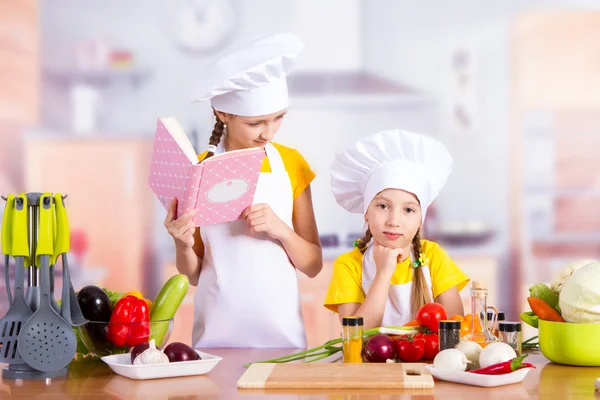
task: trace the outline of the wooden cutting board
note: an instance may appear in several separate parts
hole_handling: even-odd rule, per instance
[[[251,389],[300,389],[304,388],[319,389],[395,389],[434,388],[433,378],[423,363],[370,363],[356,364],[334,363],[309,363],[287,364],[256,363],[251,365],[240,378],[237,384],[238,388]]]

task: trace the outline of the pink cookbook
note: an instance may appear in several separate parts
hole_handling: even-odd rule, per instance
[[[166,210],[173,197],[178,199],[177,215],[183,215],[195,207],[200,210],[194,219],[196,226],[201,226],[237,220],[245,209],[252,204],[263,160],[266,154],[264,149],[256,148],[232,151],[213,156],[200,163],[194,148],[178,122],[173,118],[158,118],[150,168],[149,185]]]

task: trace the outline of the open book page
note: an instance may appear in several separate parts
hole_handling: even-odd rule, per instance
[[[258,153],[264,153],[264,149],[257,147],[252,148],[244,149],[229,151],[215,155],[214,156],[203,161],[204,162],[213,162],[217,160],[222,160],[230,158],[239,157],[247,154]]]
[[[176,119],[171,117],[161,118],[161,119],[168,132],[173,138],[181,150],[186,156],[192,164],[198,164],[198,157],[189,139],[185,133],[183,129],[179,123]]]
[[[151,160],[149,179],[149,184],[151,189],[155,194],[163,206],[167,208],[170,202],[174,198],[179,199],[178,215],[183,208],[185,200],[191,202],[193,207],[196,197],[196,193],[189,192],[191,172],[199,167],[197,157],[193,163],[190,159],[190,149],[193,153],[194,151],[188,139],[189,146],[185,146],[185,140],[183,149],[174,137],[172,133],[177,131],[176,126],[171,123],[170,128],[164,123],[170,119],[158,119],[157,124]],[[200,178],[197,174],[196,189]],[[191,195],[194,198],[188,200]],[[189,149],[184,152],[187,147]]]

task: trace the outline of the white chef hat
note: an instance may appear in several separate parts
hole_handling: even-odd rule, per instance
[[[270,114],[288,108],[288,92],[286,76],[291,69],[295,60],[304,48],[304,44],[294,35],[290,33],[279,33],[267,36],[262,36],[226,53],[215,62],[209,63],[199,75],[199,81],[192,94],[191,101],[196,102],[210,99],[212,107],[216,110],[240,116],[258,116]]]
[[[353,213],[366,213],[370,202],[379,192],[390,188],[401,189],[414,194],[420,202],[424,222],[427,208],[437,196],[444,185],[452,169],[453,159],[444,145],[440,142],[427,136],[400,130],[391,130],[381,132],[359,140],[354,147],[336,156],[331,169],[331,187],[336,200],[343,208]]]

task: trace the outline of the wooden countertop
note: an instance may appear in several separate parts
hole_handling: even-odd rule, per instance
[[[234,399],[241,398],[258,399],[262,398],[285,399],[341,399],[345,400],[374,399],[470,399],[544,399],[548,398],[565,399],[598,399],[594,387],[594,379],[600,376],[600,368],[570,367],[550,363],[538,352],[531,353],[527,360],[536,364],[537,369],[530,371],[523,383],[495,388],[481,388],[438,381],[433,389],[393,390],[299,390],[290,391],[237,390],[236,382],[244,372],[243,363],[290,354],[290,350],[274,349],[211,349],[210,353],[222,356],[223,360],[207,375],[203,376],[137,381],[116,375],[103,362],[72,365],[69,378],[57,378],[50,381],[23,381],[7,379],[0,380],[0,398],[47,398],[73,399],[77,398],[146,399]]]

